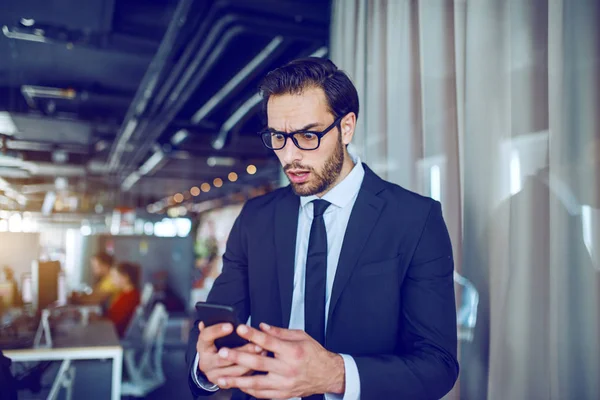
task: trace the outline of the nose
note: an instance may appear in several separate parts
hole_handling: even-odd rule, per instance
[[[302,152],[293,142],[289,137],[284,147],[277,151],[279,157],[283,165],[290,165],[297,161],[302,161]]]

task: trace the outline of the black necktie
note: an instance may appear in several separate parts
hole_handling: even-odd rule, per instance
[[[306,263],[305,288],[305,331],[322,345],[324,344],[325,326],[325,295],[327,264],[327,238],[325,225],[323,215],[330,203],[324,200],[313,200],[314,214],[310,234]]]
[[[311,228],[306,262],[304,307],[305,321],[305,331],[314,339],[324,346],[325,332],[325,304],[326,288],[327,266],[327,249],[328,251],[326,229],[323,215],[330,203],[324,200],[313,200],[314,216]],[[323,399],[323,395],[315,395],[302,398],[312,400]]]

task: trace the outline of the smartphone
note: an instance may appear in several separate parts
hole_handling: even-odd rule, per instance
[[[229,323],[233,325],[233,332],[227,336],[220,338],[215,341],[215,346],[219,349],[223,347],[234,348],[242,346],[248,343],[248,341],[242,338],[237,334],[236,329],[240,323],[233,307],[224,305],[214,304],[203,302],[199,302],[195,304],[197,320],[204,322],[205,327],[221,323]]]

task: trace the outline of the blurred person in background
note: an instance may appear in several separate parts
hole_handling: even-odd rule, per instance
[[[204,396],[220,389],[234,388],[233,398],[356,399],[388,399],[441,398],[451,390],[458,376],[456,315],[453,276],[454,267],[451,243],[439,202],[418,195],[381,179],[346,148],[354,136],[359,107],[357,91],[347,75],[326,59],[309,58],[294,61],[269,73],[260,86],[269,127],[259,134],[265,146],[275,152],[292,185],[248,201],[232,228],[223,259],[223,273],[216,279],[207,302],[233,306],[243,323],[251,316],[251,326],[242,324],[236,332],[251,343],[236,349],[215,349],[214,340],[232,333],[232,324],[218,324],[206,327],[198,320],[191,333],[187,351],[189,384],[194,397]]]
[[[92,272],[95,282],[92,293],[88,294],[73,294],[71,299],[72,303],[86,305],[99,305],[105,309],[109,307],[119,293],[119,287],[113,280],[111,272],[114,262],[114,257],[105,252],[99,252],[92,257],[91,262]]]
[[[18,284],[15,278],[14,274],[14,270],[8,266],[3,266],[3,277],[0,277],[0,281],[9,284],[12,288],[12,298],[8,300],[8,304],[9,304],[13,307],[18,307],[22,305],[22,299]]]
[[[122,262],[112,269],[112,278],[119,290],[119,293],[106,312],[106,317],[114,323],[119,336],[123,337],[136,308],[140,303],[139,281],[140,273],[140,267],[136,264],[126,262]]]

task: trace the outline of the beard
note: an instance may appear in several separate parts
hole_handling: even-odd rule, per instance
[[[317,172],[311,167],[305,166],[298,163],[289,164],[284,167],[284,171],[291,169],[299,169],[309,171],[311,176],[309,181],[301,183],[295,183],[290,181],[291,186],[295,194],[299,196],[309,196],[318,194],[326,191],[335,183],[341,172],[344,161],[344,147],[340,135],[337,145],[334,151],[326,161],[321,170]]]

